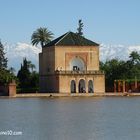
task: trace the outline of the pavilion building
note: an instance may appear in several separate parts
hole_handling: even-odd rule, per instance
[[[89,40],[84,37],[72,32],[68,32],[63,35],[52,41],[42,48],[42,51],[39,55],[39,74],[40,88],[40,92],[51,93],[104,93],[105,91],[105,76],[103,72],[99,70],[99,44]]]

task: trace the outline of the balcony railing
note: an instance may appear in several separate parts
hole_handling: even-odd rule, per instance
[[[55,71],[56,74],[104,74],[104,71],[100,71],[94,70],[91,71],[91,70],[87,71]]]

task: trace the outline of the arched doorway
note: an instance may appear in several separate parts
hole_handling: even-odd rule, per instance
[[[74,57],[70,62],[70,70],[75,71],[84,71],[86,68],[84,61],[80,58],[78,57]]]
[[[70,86],[71,89],[71,93],[76,93],[76,83],[73,79],[71,82],[71,88]]]
[[[93,81],[91,80],[89,80],[88,83],[88,93],[94,93]]]
[[[79,93],[86,93],[85,80],[81,79],[79,82]]]

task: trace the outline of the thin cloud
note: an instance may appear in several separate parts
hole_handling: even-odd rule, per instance
[[[38,71],[38,59],[39,59],[38,55],[41,51],[41,50],[40,46],[39,48],[31,45],[32,44],[22,43],[18,43],[16,44],[10,45],[6,44],[5,47],[6,55],[8,59],[8,65],[9,67],[13,67],[18,71],[20,67],[20,65],[25,57],[29,60],[33,62],[32,63],[36,65]],[[138,51],[140,54],[140,46],[133,46],[115,45],[111,45],[101,44],[100,49],[100,60],[104,62],[107,60],[114,58],[117,58],[122,60],[126,60],[128,59],[131,52],[134,51]]]

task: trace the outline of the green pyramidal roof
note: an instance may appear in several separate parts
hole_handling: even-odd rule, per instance
[[[87,39],[84,37],[72,32],[68,32],[63,35],[50,42],[46,45],[47,47],[52,46],[98,46],[100,45],[96,43]]]

